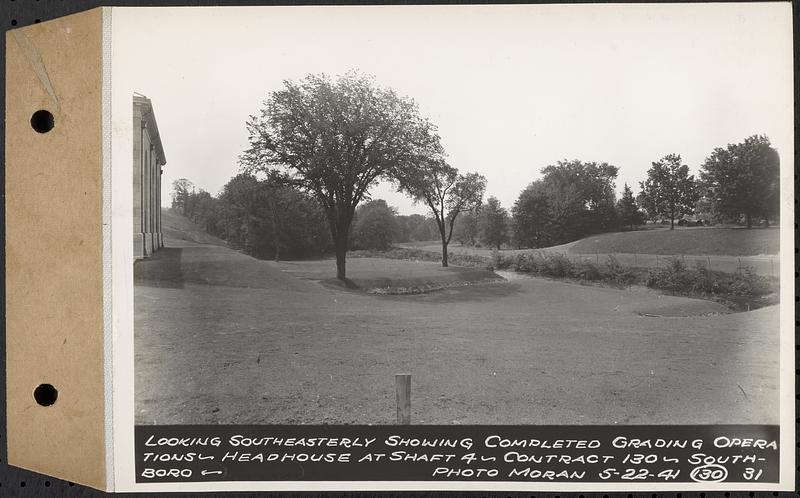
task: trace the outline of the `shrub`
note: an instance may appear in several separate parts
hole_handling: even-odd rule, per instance
[[[724,279],[710,271],[704,263],[698,261],[695,267],[689,291],[693,294],[721,294],[726,287]]]
[[[762,296],[770,292],[770,287],[768,279],[760,276],[755,273],[755,269],[751,267],[745,267],[740,274],[734,274],[733,280],[730,286],[730,293],[736,296],[747,297],[751,297]]]
[[[496,249],[492,251],[491,260],[493,268],[501,270],[512,268],[514,265],[514,260],[511,258],[504,255]]]
[[[630,267],[622,265],[613,254],[609,254],[603,269],[602,276],[603,280],[620,287],[628,286],[636,281],[636,276]]]
[[[646,280],[646,286],[671,291],[673,294],[680,291],[686,291],[690,286],[690,281],[685,263],[677,257],[668,258],[666,266],[649,270]]]
[[[539,273],[539,269],[540,265],[538,263],[536,254],[532,253],[518,253],[514,260],[514,270],[518,272],[535,274]]]
[[[456,266],[475,267],[488,268],[492,267],[492,263],[491,258],[488,257],[458,252],[456,253],[448,252],[448,262]],[[436,260],[441,262],[441,257]]]
[[[596,281],[602,279],[602,275],[599,268],[594,263],[589,260],[583,260],[578,263],[573,265],[571,277],[587,281]]]
[[[546,254],[543,259],[544,263],[539,271],[544,275],[558,278],[562,278],[572,275],[572,263],[564,254],[556,253],[552,254]]]
[[[768,278],[757,275],[753,268],[747,267],[741,273],[733,274],[709,271],[702,263],[698,263],[693,270],[689,270],[680,259],[672,258],[667,266],[649,271],[645,284],[649,287],[666,290],[675,294],[725,296],[750,298],[763,296],[771,292],[772,286]]]

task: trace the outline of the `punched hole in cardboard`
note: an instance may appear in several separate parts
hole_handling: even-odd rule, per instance
[[[46,133],[54,128],[54,116],[49,111],[45,110],[39,110],[34,112],[31,118],[31,125],[34,130],[39,133]]]
[[[54,386],[50,384],[41,384],[37,386],[33,393],[34,398],[37,403],[42,406],[49,406],[53,405],[56,401],[58,396],[58,392]]]

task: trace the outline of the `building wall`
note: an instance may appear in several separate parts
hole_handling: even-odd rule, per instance
[[[133,104],[133,232],[134,256],[137,259],[150,256],[163,246],[163,235],[161,225],[161,182],[162,170],[165,160],[151,103],[146,97],[135,96]]]

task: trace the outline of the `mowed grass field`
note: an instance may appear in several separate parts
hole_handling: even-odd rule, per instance
[[[420,295],[377,295],[329,286],[320,282],[336,274],[334,260],[278,263],[257,260],[220,246],[166,239],[167,247],[151,258],[135,263],[135,400],[137,424],[392,424],[395,416],[394,374],[412,374],[412,424],[665,424],[778,423],[778,306],[734,314],[713,302],[659,295],[642,289],[621,290],[529,278],[457,287]],[[435,263],[391,261],[393,275],[438,279],[442,273]],[[348,271],[352,279],[373,279],[385,261],[368,258],[349,258]]]
[[[567,252],[574,254],[590,254],[595,252],[610,253],[630,253],[680,255],[713,255],[744,256],[775,255],[779,253],[779,228],[763,229],[692,227],[688,228],[643,230],[637,231],[607,233],[585,238],[571,245]]]
[[[699,264],[709,267],[713,270],[732,273],[746,267],[753,268],[758,275],[778,277],[780,273],[779,242],[779,228],[754,228],[749,230],[742,228],[713,228],[699,227],[685,228],[679,227],[674,230],[660,228],[628,232],[614,232],[595,235],[561,245],[538,249],[506,250],[501,251],[506,255],[535,251],[564,254],[573,260],[588,259],[603,264],[611,254],[622,264],[640,268],[653,268],[664,265],[669,257],[681,257],[689,267]],[[401,247],[411,247],[441,254],[441,244],[438,240],[395,244]],[[449,249],[453,252],[490,257],[493,251],[489,248],[467,247],[452,243]]]

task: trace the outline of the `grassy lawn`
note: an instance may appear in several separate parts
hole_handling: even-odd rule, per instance
[[[772,306],[748,313],[730,313],[717,303],[660,295],[639,289],[621,290],[529,278],[500,283],[461,286],[419,295],[375,295],[327,286],[320,282],[336,273],[333,260],[277,263],[256,260],[223,247],[167,241],[168,248],[135,265],[135,310],[136,423],[145,424],[274,424],[278,423],[391,424],[395,413],[394,373],[412,374],[412,424],[662,424],[777,423],[778,393],[778,306]],[[442,272],[437,266],[406,261],[386,261],[386,278],[464,278],[458,270]],[[384,261],[347,259],[351,277],[374,280]]]
[[[350,288],[378,294],[413,294],[446,288],[482,283],[502,281],[500,277],[488,269],[452,266],[445,268],[438,263],[419,261],[396,260],[379,258],[360,257],[347,259],[347,270],[349,285],[344,285],[339,280],[331,277],[331,260],[283,262],[279,265],[282,271],[290,273],[300,278],[319,280],[330,286]]]
[[[682,257],[689,267],[701,264],[715,271],[734,273],[745,267],[750,267],[759,275],[776,277],[780,274],[779,241],[779,229],[707,228],[654,229],[630,232],[615,232],[596,235],[562,245],[538,249],[502,250],[502,254],[507,256],[531,251],[566,254],[573,261],[588,259],[599,264],[605,262],[610,254],[614,255],[621,264],[637,268],[653,268],[665,265],[667,257]],[[481,247],[469,247],[451,243],[449,249],[450,253],[491,257],[493,250]],[[422,250],[441,254],[441,245],[434,240],[408,243],[398,243],[397,246]]]
[[[775,255],[779,253],[779,228],[756,228],[748,230],[743,228],[698,228],[677,228],[673,230],[664,229],[609,233],[584,238],[569,247],[568,252],[572,254],[615,253],[663,254],[674,255],[717,255],[740,256]]]

